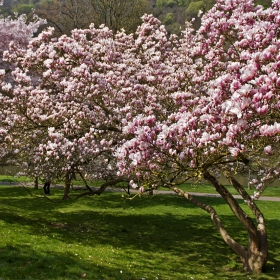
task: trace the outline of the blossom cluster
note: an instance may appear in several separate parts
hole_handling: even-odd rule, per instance
[[[41,175],[48,173],[51,178],[72,170],[78,170],[91,177],[102,178],[127,177],[133,187],[148,185],[157,186],[178,184],[192,178],[201,180],[206,172],[220,174],[225,171],[233,173],[253,171],[255,177],[251,181],[260,193],[268,182],[279,175],[278,149],[279,139],[279,89],[280,85],[279,66],[279,46],[280,0],[275,0],[270,8],[255,6],[253,1],[234,0],[218,1],[212,9],[201,17],[201,26],[196,32],[188,22],[181,38],[174,36],[168,37],[166,30],[157,19],[150,15],[142,16],[143,24],[139,26],[136,33],[128,35],[121,31],[115,35],[105,26],[96,27],[92,24],[88,29],[72,31],[71,37],[65,35],[54,39],[52,29],[45,30],[30,41],[26,48],[14,43],[10,44],[10,50],[3,55],[6,61],[15,65],[13,73],[14,84],[2,83],[1,108],[1,124],[7,150],[14,151],[16,160],[25,162],[28,169]]]
[[[84,30],[73,30],[71,37],[64,35],[59,38],[53,38],[53,30],[49,29],[43,32],[29,42],[28,46],[24,48],[16,44],[10,44],[10,50],[3,55],[6,61],[15,65],[15,69],[12,73],[14,80],[14,85],[3,83],[1,101],[4,106],[0,109],[3,117],[1,123],[7,132],[4,142],[7,148],[17,152],[15,159],[19,162],[26,162],[26,169],[34,175],[42,177],[54,178],[71,171],[82,172],[90,177],[106,179],[116,176],[116,167],[114,153],[115,149],[123,140],[122,130],[123,126],[122,120],[132,118],[144,110],[148,113],[155,109],[164,110],[158,99],[164,99],[164,95],[159,94],[165,89],[176,87],[176,82],[171,78],[174,71],[173,66],[164,64],[164,60],[170,55],[173,43],[168,41],[166,31],[160,27],[160,22],[151,16],[144,16],[143,25],[139,27],[136,38],[123,32],[114,35],[112,31],[103,25],[97,28],[93,25]],[[146,108],[146,100],[150,100],[153,106]],[[152,95],[151,91],[156,91],[157,95]]]
[[[0,16],[0,34],[1,38],[0,45],[0,56],[2,56],[3,52],[8,49],[10,43],[12,42],[23,47],[27,45],[29,41],[37,31],[39,27],[45,23],[45,21],[39,18],[35,14],[33,20],[27,24],[27,19],[26,15],[20,15],[14,19],[11,17],[6,17]],[[0,7],[3,3],[0,2]]]
[[[196,31],[188,24],[175,52],[166,63],[174,65],[175,72],[172,78],[178,82],[177,87],[170,91],[168,98],[163,101],[164,110],[143,113],[132,120],[125,120],[125,132],[134,136],[120,147],[117,153],[121,174],[138,174],[137,179],[146,181],[156,186],[167,184],[173,185],[192,178],[201,179],[206,170],[221,174],[225,170],[233,173],[260,170],[264,172],[255,172],[255,185],[261,192],[270,180],[277,178],[279,173],[279,163],[276,156],[272,159],[269,155],[278,153],[276,144],[279,140],[279,47],[279,1],[273,1],[272,7],[265,9],[261,6],[255,6],[253,1],[233,0],[235,1],[218,1],[212,9],[202,16],[200,29]],[[154,106],[147,100],[146,107]]]

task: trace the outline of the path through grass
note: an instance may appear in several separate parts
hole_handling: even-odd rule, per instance
[[[206,184],[186,183],[179,186],[183,190],[188,192],[217,194],[217,193],[212,185]],[[2,181],[2,184],[6,182],[9,182],[10,184],[19,183],[32,185],[33,184],[32,179],[29,178],[24,176],[15,177],[11,175],[0,175],[0,184]],[[265,196],[271,196],[280,197],[280,187],[278,186],[272,186],[274,187],[269,187],[264,191],[262,195]],[[89,186],[99,186],[104,182],[102,181],[95,181],[91,182],[88,182]],[[82,180],[73,180],[73,186],[83,186],[84,184]],[[229,185],[225,187],[227,187],[229,191],[233,194],[238,194],[237,191],[231,186]],[[253,194],[255,190],[253,188],[249,190],[245,186],[246,191],[251,195]],[[58,182],[57,185],[62,185],[65,183],[61,182]],[[165,188],[159,188],[159,190],[168,190]],[[42,186],[44,182],[39,182],[39,185]]]

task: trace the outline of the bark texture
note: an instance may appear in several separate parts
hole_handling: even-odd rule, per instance
[[[69,172],[67,172],[65,176],[64,185],[64,194],[63,198],[64,200],[66,199],[70,199],[69,192],[70,194],[71,182],[71,177]]]
[[[229,206],[233,213],[238,219],[246,230],[248,234],[248,246],[247,248],[235,241],[233,237],[229,235],[227,231],[224,227],[215,209],[211,206],[203,203],[195,198],[191,195],[178,188],[174,187],[173,190],[180,196],[185,198],[195,205],[199,207],[203,210],[209,213],[212,220],[226,244],[230,246],[235,253],[239,256],[243,264],[245,271],[255,274],[262,273],[264,267],[267,261],[268,255],[267,237],[264,216],[255,203],[244,189],[234,178],[227,174],[225,174],[232,185],[242,196],[246,200],[250,210],[251,210],[255,217],[256,221],[254,223],[253,219],[244,212],[236,200],[228,190],[212,175],[207,170],[204,174],[204,178],[213,185],[217,192],[219,193]]]

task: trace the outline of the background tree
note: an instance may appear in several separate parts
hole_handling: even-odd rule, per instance
[[[13,69],[13,65],[3,61],[2,57],[4,52],[8,49],[10,43],[22,48],[26,47],[29,41],[37,31],[40,26],[45,23],[43,20],[35,16],[31,22],[27,23],[27,17],[24,15],[20,15],[19,17],[13,18],[9,16],[0,16],[0,35],[1,39],[0,44],[0,72],[1,80],[5,78],[5,81],[8,82],[13,83],[13,80],[10,74],[10,70]],[[0,147],[1,151],[1,164],[6,163],[6,159],[10,157],[10,150],[6,147],[2,141],[0,141],[1,145]],[[7,131],[1,126],[1,137],[6,136]],[[1,5],[3,5],[3,1],[0,1],[0,8],[2,8]],[[6,87],[1,83],[1,91],[2,87]]]
[[[1,8],[0,11],[1,15],[6,17],[12,14],[11,12],[12,8],[11,7],[11,2],[13,1],[9,0],[6,0],[5,2],[2,0],[0,3]]]
[[[47,18],[50,25],[56,28],[56,37],[64,33],[69,35],[71,28],[86,28],[93,22],[99,25],[104,23],[115,31],[125,27],[128,33],[135,31],[137,26],[141,23],[139,18],[145,13],[152,14],[161,20],[169,34],[175,34],[180,35],[185,26],[185,21],[195,19],[194,24],[195,29],[198,29],[200,25],[200,20],[197,16],[199,10],[206,12],[215,4],[215,0],[205,0],[201,1],[187,0],[136,0],[131,1],[111,0],[103,0],[93,1],[91,0],[75,2],[74,0],[70,1],[44,0],[5,0],[5,5],[1,12],[12,15],[14,11],[21,13],[28,13],[32,8],[36,8],[41,17]],[[260,0],[255,2],[256,5],[260,4],[267,8],[271,5],[271,0]],[[169,21],[171,13],[174,21]],[[87,26],[83,27],[85,22]]]
[[[204,12],[208,11],[215,4],[215,0],[200,0],[202,1],[194,0],[151,0],[152,8],[151,12],[154,16],[158,18],[164,23],[169,34],[175,34],[180,35],[182,29],[184,29],[186,20],[190,21],[194,19],[193,25],[196,30],[200,27],[200,20],[198,16],[199,9]],[[272,5],[270,0],[259,0],[261,1],[256,1],[255,5],[262,5],[267,8]],[[166,20],[166,19],[171,12],[174,18],[174,23]]]
[[[91,6],[87,0],[78,1],[76,0],[65,0],[61,1],[57,0],[45,0],[40,2],[36,4],[35,10],[38,15],[43,18],[47,20],[49,26],[54,27],[55,31],[54,36],[60,36],[63,34],[71,35],[71,30],[75,29],[88,28],[91,23],[94,22],[93,11]]]
[[[136,28],[141,24],[141,16],[148,11],[148,0],[132,0],[128,1],[120,0],[98,0],[96,1],[90,0],[90,5],[91,3],[94,13],[94,23],[98,25],[104,24],[115,32],[122,29],[125,29],[127,33],[135,32]]]
[[[46,22],[36,16],[33,17],[33,21],[27,23],[27,19],[26,15],[21,15],[14,19],[15,18],[9,17],[0,16],[0,34],[1,38],[0,47],[0,56],[2,59],[3,52],[8,49],[10,41],[22,47],[27,45],[29,40],[33,37],[34,33],[36,33],[39,27]],[[3,0],[2,3],[3,5]],[[0,7],[1,9],[1,4]]]
[[[5,53],[5,59],[17,66],[13,74],[15,84],[3,84],[1,100],[5,105],[1,108],[2,118],[2,125],[7,132],[4,142],[14,153],[13,159],[15,163],[20,164],[29,175],[51,181],[63,178],[65,182],[65,197],[68,196],[70,184],[68,175],[76,171],[83,178],[90,194],[95,192],[87,186],[86,179],[100,179],[105,180],[105,184],[98,193],[107,185],[123,181],[124,177],[118,177],[115,164],[114,152],[116,147],[122,140],[122,119],[142,111],[150,87],[154,87],[154,77],[163,70],[168,74],[174,70],[159,69],[160,61],[168,55],[171,49],[165,52],[165,46],[170,44],[166,38],[167,34],[160,32],[157,36],[155,31],[150,34],[149,18],[157,23],[159,29],[159,22],[148,16],[134,38],[133,35],[127,35],[123,32],[115,34],[106,27],[96,28],[92,25],[89,29],[73,31],[70,37],[64,35],[56,40],[52,39],[53,29],[42,33],[31,41],[27,49],[23,49],[15,45],[11,45],[9,53]],[[131,112],[131,105],[127,107],[128,99],[130,104],[134,104],[135,112]]]
[[[92,22],[97,26],[104,24],[111,29],[115,33],[123,28],[125,29],[127,33],[135,32],[138,25],[141,24],[141,16],[147,11],[148,5],[148,0],[133,0],[129,1],[119,0],[100,0],[96,1],[88,0],[79,1],[75,0],[65,0],[61,1],[55,0],[47,0],[41,1],[36,5],[36,11],[39,16],[47,19],[49,24],[54,27],[56,31],[55,35],[70,34],[71,30],[76,29],[87,28]]]
[[[100,167],[93,170],[88,176],[100,178],[101,174],[103,180],[111,180],[115,173],[113,160],[111,160],[111,151],[115,144],[113,140],[118,138],[112,134],[118,130],[117,114],[112,115],[112,109],[109,105],[116,107],[111,100],[115,92],[115,87],[108,87],[106,81],[110,75],[109,69],[120,62],[121,57],[117,48],[112,49],[113,33],[107,28],[96,29],[92,28],[84,31],[78,30],[73,33],[72,37],[62,36],[56,41],[52,41],[53,32],[51,30],[42,33],[36,38],[32,40],[27,49],[20,48],[16,45],[11,45],[10,54],[6,53],[5,58],[17,67],[13,72],[15,83],[5,85],[2,89],[1,100],[6,104],[0,109],[4,117],[1,124],[8,132],[3,142],[15,153],[14,162],[21,165],[26,172],[45,181],[52,181],[59,179],[65,179],[65,197],[68,197],[70,185],[70,174],[74,172],[78,173],[86,180],[86,174],[91,165]],[[125,37],[125,41],[128,45],[130,37]],[[121,41],[126,34],[118,35]],[[120,50],[124,44],[120,42],[118,46]],[[89,189],[93,195],[93,190]]]

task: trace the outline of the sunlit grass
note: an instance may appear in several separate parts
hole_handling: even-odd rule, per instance
[[[129,200],[122,198],[120,193],[106,193],[99,196],[81,198],[78,202],[73,199],[59,203],[53,203],[43,198],[38,198],[31,196],[23,188],[11,186],[6,187],[2,186],[0,190],[0,229],[1,233],[0,246],[0,279],[128,279],[183,279],[277,279],[280,269],[280,242],[279,229],[280,225],[279,216],[280,204],[276,202],[258,202],[266,217],[269,236],[270,256],[266,273],[261,276],[252,276],[244,273],[238,258],[225,244],[220,237],[207,214],[190,204],[185,200],[177,196],[157,195],[151,198],[142,197]],[[200,198],[212,204],[222,216],[231,233],[240,241],[246,243],[247,237],[233,217],[221,198]],[[52,188],[50,197],[57,202],[62,197],[62,190]],[[43,194],[41,189],[34,192],[38,195]]]
[[[11,183],[22,182],[32,182],[32,179],[28,178],[30,177],[22,176],[6,175],[0,175],[0,182],[7,182]]]
[[[185,183],[187,184],[183,184],[179,187],[186,191],[190,192],[203,193],[210,193],[214,194],[218,192],[216,192],[214,187],[208,184],[203,184]],[[279,196],[280,198],[280,183],[278,187],[267,187],[265,190],[262,194],[264,196]],[[238,193],[232,186],[228,185],[226,185],[227,188],[232,194],[237,195]],[[245,187],[245,190],[251,195],[253,194],[255,190],[254,188],[248,189],[248,187]]]
[[[212,185],[206,184],[186,183],[179,186],[179,187],[185,191],[197,193],[206,193],[217,194],[217,193]],[[29,185],[33,185],[33,180],[30,178],[23,176],[19,176],[15,177],[10,175],[0,175],[0,182],[9,182],[10,184],[17,183],[25,183]],[[279,183],[279,187],[268,187],[262,194],[262,196],[276,196],[280,197],[280,181]],[[90,181],[89,180],[88,185],[92,187],[97,187],[102,185],[103,181],[99,180],[100,181]],[[73,180],[72,185],[75,187],[84,186],[84,183],[81,179],[80,181],[77,177],[77,180]],[[238,194],[236,190],[231,186],[227,185],[228,190],[233,194],[237,195]],[[255,190],[253,188],[249,189],[245,187],[246,191],[251,195],[253,194]],[[61,181],[62,182],[55,182],[51,185],[53,186],[57,185],[61,185],[65,184]],[[39,186],[41,187],[43,186],[43,182],[39,181]],[[167,190],[163,188],[159,188],[159,190]],[[123,188],[119,186],[120,190],[121,189]]]
[[[34,179],[26,176],[8,175],[0,175],[0,182],[5,183],[15,184],[18,183],[25,183],[29,185],[35,184],[34,183]],[[75,186],[84,186],[84,182],[81,179],[77,178],[76,180],[72,180],[72,185]],[[89,186],[99,186],[104,182],[102,181],[89,181],[87,182]],[[56,181],[51,184],[53,185],[62,185],[65,183],[62,181]],[[41,186],[45,183],[41,180],[38,181],[38,182],[40,186]]]

